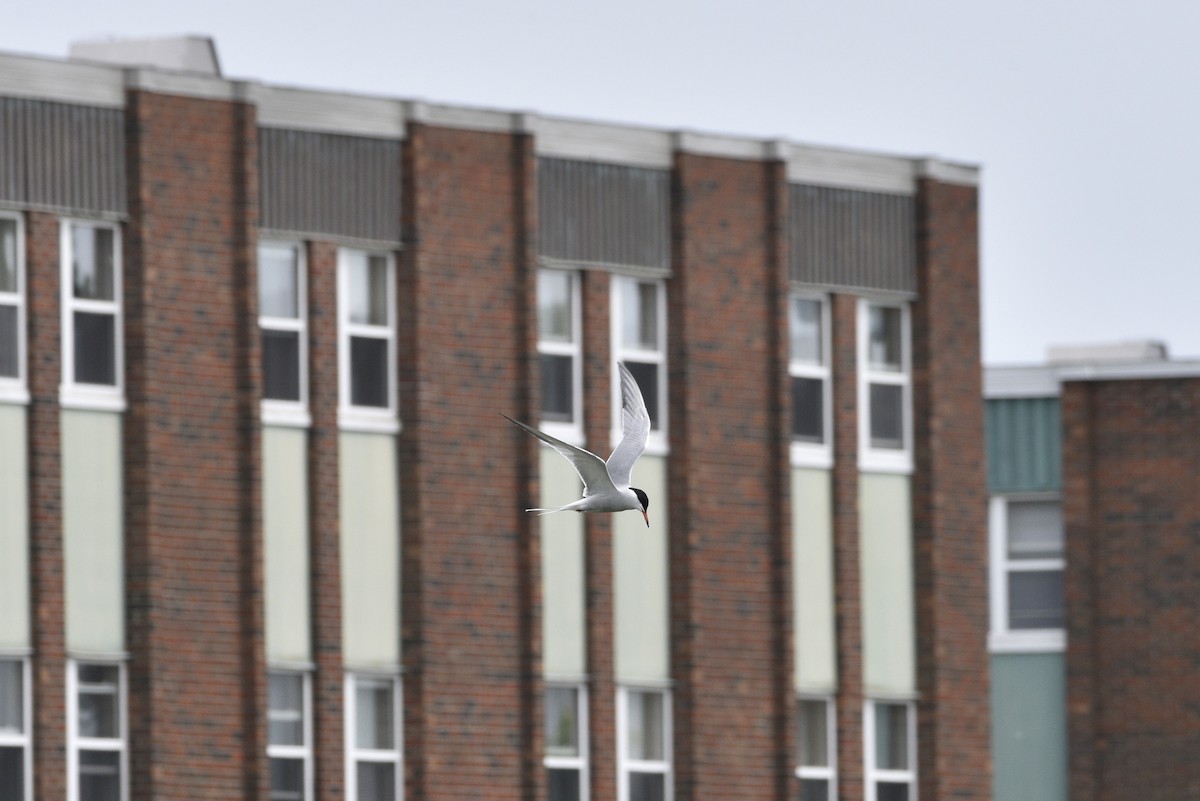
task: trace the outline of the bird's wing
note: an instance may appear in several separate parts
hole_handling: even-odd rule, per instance
[[[528,425],[507,416],[503,415],[508,420],[552,447],[572,464],[584,484],[583,497],[614,488],[605,464],[598,456],[586,450],[562,441]]]
[[[633,465],[645,450],[651,422],[641,391],[634,377],[623,363],[618,363],[621,385],[623,428],[623,437],[610,456],[606,464],[608,473],[614,485],[624,487],[629,486]]]

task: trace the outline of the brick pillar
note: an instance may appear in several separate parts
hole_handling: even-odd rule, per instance
[[[29,453],[31,609],[33,656],[32,662],[34,797],[41,799],[66,799],[65,621],[62,522],[59,385],[61,380],[59,221],[54,215],[31,211],[26,217],[28,360],[28,385],[31,398],[28,416]]]

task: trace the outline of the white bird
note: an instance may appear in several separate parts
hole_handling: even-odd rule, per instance
[[[584,485],[582,499],[554,508],[533,508],[525,511],[543,514],[564,511],[589,512],[615,512],[629,510],[641,511],[649,528],[648,512],[649,499],[643,490],[629,486],[632,468],[645,449],[651,422],[641,391],[636,381],[624,364],[618,363],[621,382],[623,429],[623,437],[606,462],[591,452],[560,440],[534,428],[504,415],[507,419],[552,447],[572,464]]]

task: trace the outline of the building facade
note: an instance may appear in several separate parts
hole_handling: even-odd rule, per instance
[[[980,401],[977,169],[953,163],[268,86],[217,74],[0,54],[0,650],[0,799],[43,799],[839,799],[872,801],[990,798],[983,411]],[[651,498],[649,531],[639,515],[530,517],[522,509],[572,500],[579,486],[566,463],[499,417],[502,411],[606,455],[618,433],[616,361],[630,365],[652,412],[652,439],[633,476]]]

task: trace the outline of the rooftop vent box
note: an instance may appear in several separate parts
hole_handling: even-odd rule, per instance
[[[1149,362],[1164,362],[1168,360],[1168,349],[1164,342],[1153,340],[1139,340],[1123,342],[1095,344],[1059,345],[1048,348],[1047,361],[1053,365]]]
[[[219,78],[221,73],[215,46],[212,37],[195,35],[129,39],[113,38],[76,42],[70,44],[69,57],[73,59],[135,67],[142,67],[202,74]]]

